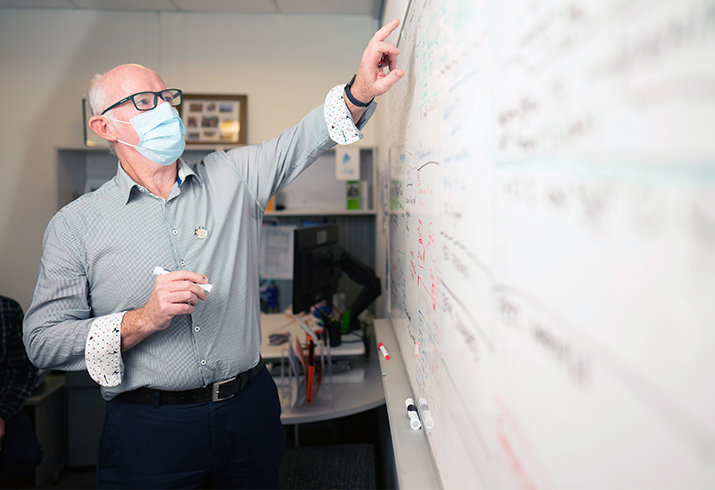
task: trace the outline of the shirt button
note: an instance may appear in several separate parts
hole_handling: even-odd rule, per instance
[[[204,359],[202,359],[200,363],[202,365],[206,365],[207,363],[208,362]]]
[[[179,234],[178,233],[178,231],[176,230],[172,230],[172,233],[175,235]]]
[[[200,330],[200,326],[198,325],[197,324],[194,328],[195,332],[199,332]]]
[[[183,260],[181,260],[179,264],[182,268],[183,267],[186,265],[186,262]]]
[[[166,202],[165,204],[166,206],[170,206],[170,202]]]

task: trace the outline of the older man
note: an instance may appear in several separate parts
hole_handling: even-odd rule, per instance
[[[260,320],[257,264],[263,211],[269,199],[335,143],[348,144],[361,138],[360,130],[375,109],[373,98],[387,92],[405,73],[394,68],[399,50],[383,40],[400,24],[397,19],[378,31],[365,49],[358,74],[347,84],[331,89],[324,104],[311,111],[299,124],[258,145],[213,153],[197,164],[182,161],[185,129],[174,107],[181,101],[181,90],[168,88],[156,73],[138,65],[123,65],[94,78],[87,93],[94,115],[89,122],[91,129],[112,144],[120,161],[116,177],[93,193],[77,199],[54,215],[45,233],[37,286],[25,321],[24,338],[30,358],[38,367],[71,370],[86,369],[100,385],[108,406],[98,452],[98,485],[105,488],[166,488],[208,485],[235,488],[278,487],[277,471],[286,447],[276,387],[260,359]],[[153,276],[156,267],[169,272]]]

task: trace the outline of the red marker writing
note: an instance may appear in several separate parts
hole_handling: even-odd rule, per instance
[[[385,359],[388,360],[390,359],[389,353],[387,351],[385,347],[382,343],[383,342],[379,342],[378,345],[379,348]]]

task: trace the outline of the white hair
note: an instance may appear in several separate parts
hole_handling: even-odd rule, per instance
[[[95,74],[91,80],[86,91],[86,97],[93,115],[100,115],[103,110],[109,105],[105,91],[104,82],[105,74]]]
[[[107,95],[106,95],[104,83],[105,73],[100,74],[98,73],[93,76],[86,91],[85,96],[93,116],[94,115],[101,115],[104,109],[110,105]],[[116,156],[115,144],[114,142],[109,142],[109,153]]]

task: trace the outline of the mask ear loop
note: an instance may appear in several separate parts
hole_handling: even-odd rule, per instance
[[[116,119],[110,116],[105,116],[102,116],[114,122],[122,123],[125,124],[129,124],[131,125],[132,123],[128,121],[124,121]],[[137,148],[137,145],[133,145],[126,142],[120,140],[116,140],[116,142],[121,143],[127,146],[134,147],[132,148]]]
[[[137,148],[137,145],[133,145],[126,142],[119,140],[115,140],[119,143],[121,143],[127,146],[134,147],[132,148]]]
[[[114,117],[103,115],[105,116],[102,116],[112,121],[125,124],[132,124],[132,123],[128,121],[124,121],[113,118]]]

